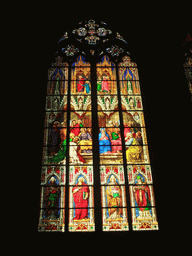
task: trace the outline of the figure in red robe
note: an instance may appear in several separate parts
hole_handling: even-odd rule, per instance
[[[106,75],[105,77],[104,75],[101,85],[102,85],[102,91],[110,92],[109,91],[109,85],[107,79]]]
[[[79,79],[77,83],[77,91],[79,92],[83,92],[84,91],[85,79],[81,76],[79,76]]]
[[[124,131],[124,138],[126,138],[127,133],[132,133],[132,134],[135,139],[136,135],[134,129],[132,126],[132,121],[129,121],[127,125],[125,122],[124,128],[125,126]]]
[[[73,132],[75,136],[78,136],[79,135],[81,131],[79,130],[84,126],[81,124],[81,120],[78,120],[77,124],[75,119],[74,121],[73,119],[70,131],[72,134]]]
[[[89,189],[86,183],[84,183],[84,178],[82,177],[80,177],[78,182],[72,190],[75,206],[75,215],[74,220],[79,220],[88,218],[88,203],[89,193]]]
[[[137,179],[137,181],[138,185],[137,185],[133,188],[135,201],[139,210],[143,211],[146,210],[150,210],[151,204],[151,199],[150,190],[148,186],[143,184],[141,176],[138,175],[136,179]]]
[[[139,98],[137,98],[137,108],[141,108],[141,103]]]

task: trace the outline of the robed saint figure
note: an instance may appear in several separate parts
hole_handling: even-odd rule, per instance
[[[88,217],[88,203],[89,193],[89,189],[87,185],[84,181],[84,178],[82,177],[80,177],[78,182],[72,190],[75,207],[75,215],[74,220],[78,220],[87,219]]]
[[[83,92],[84,90],[85,80],[86,79],[81,76],[79,76],[79,80],[77,82],[77,92]]]

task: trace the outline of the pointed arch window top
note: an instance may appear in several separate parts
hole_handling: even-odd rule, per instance
[[[68,64],[67,62],[63,62],[63,58],[60,56],[59,56],[55,58],[55,62],[50,65],[55,66],[66,66],[67,68]]]
[[[136,63],[132,62],[131,63],[131,58],[128,56],[124,56],[122,59],[123,61],[119,63],[119,67],[125,67],[123,66],[130,67],[137,67]]]
[[[72,64],[72,68],[77,67],[83,67],[90,66],[90,63],[86,62],[84,57],[80,55],[77,59],[76,62]]]
[[[98,66],[107,67],[112,65],[113,67],[114,65],[115,64],[109,61],[109,57],[105,55],[101,58],[101,62],[97,63],[97,68]]]

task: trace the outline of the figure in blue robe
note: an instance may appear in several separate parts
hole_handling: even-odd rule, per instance
[[[86,81],[84,85],[82,86],[85,86],[86,90],[86,93],[90,93],[90,86],[89,81]]]
[[[111,147],[111,143],[110,138],[108,134],[105,130],[105,128],[101,128],[100,130],[99,137],[99,154],[105,153],[109,151],[111,152],[112,151]]]
[[[49,129],[48,137],[49,149],[48,147],[49,153],[49,155],[53,155],[57,153],[59,151],[60,147],[61,140],[60,137],[60,127],[58,126],[58,122],[55,122],[53,125],[53,127]]]

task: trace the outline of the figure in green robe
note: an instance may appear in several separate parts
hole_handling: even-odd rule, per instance
[[[119,133],[112,132],[112,140],[116,140],[120,138],[121,137],[117,134]]]
[[[101,82],[103,81],[97,81],[97,91],[101,91]]]
[[[57,163],[65,159],[66,155],[66,151],[67,139],[65,139],[61,145],[61,148],[56,155],[51,158],[48,159],[49,164],[50,163],[57,162]],[[70,138],[69,141],[71,141],[74,139]]]
[[[116,127],[114,130],[114,132],[112,132],[112,137],[111,141],[112,153],[120,153],[122,150],[122,143],[120,133],[120,129]]]

